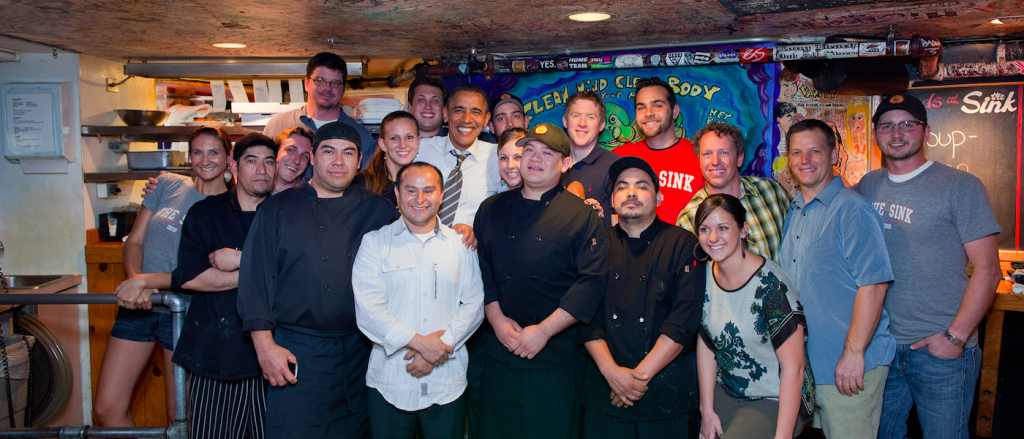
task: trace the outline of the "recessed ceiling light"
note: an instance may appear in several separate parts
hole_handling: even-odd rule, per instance
[[[994,19],[990,20],[990,23],[993,24],[999,25],[1004,24],[999,18]]]
[[[236,43],[217,43],[212,45],[215,47],[229,49],[238,49],[248,47],[244,44]]]
[[[597,12],[590,12],[588,13],[582,13],[571,15],[570,14],[569,19],[574,21],[581,22],[594,22],[606,20],[612,16],[610,14]]]

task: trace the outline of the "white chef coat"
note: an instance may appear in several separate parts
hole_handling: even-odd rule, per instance
[[[373,342],[366,379],[367,385],[379,391],[386,401],[404,411],[422,410],[434,404],[443,405],[456,400],[466,389],[468,358],[465,342],[481,323],[484,316],[483,302],[484,294],[477,254],[462,243],[462,236],[438,222],[433,234],[423,241],[410,231],[404,220],[400,219],[364,236],[354,263],[353,284],[358,328]],[[412,376],[404,367],[413,361],[403,359],[409,350],[406,346],[416,334],[427,335],[444,329],[441,340],[454,348],[455,352],[445,363],[419,378]]]

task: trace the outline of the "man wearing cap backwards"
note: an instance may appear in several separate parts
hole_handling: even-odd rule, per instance
[[[642,158],[651,163],[658,174],[659,183],[664,200],[657,210],[659,218],[672,224],[691,198],[704,184],[699,164],[690,141],[683,137],[677,136],[674,124],[679,112],[675,94],[669,84],[657,77],[651,78],[639,78],[636,82],[636,93],[634,98],[635,112],[635,120],[643,132],[645,138],[641,141],[625,144],[612,151],[619,156],[634,156]]]
[[[607,291],[601,308],[581,336],[592,359],[588,364],[582,400],[586,410],[585,438],[696,438],[699,416],[688,413],[699,407],[694,350],[683,353],[684,348],[692,346],[701,316],[705,283],[705,264],[694,256],[698,241],[694,234],[658,219],[656,209],[662,198],[655,171],[645,160],[635,157],[622,157],[610,166],[608,176],[613,183],[612,203],[619,216],[618,225],[606,229],[609,253]]]
[[[987,193],[979,179],[968,173],[927,160],[923,146],[930,134],[926,109],[916,97],[901,94],[883,98],[873,117],[875,140],[886,160],[886,168],[867,173],[854,188],[870,201],[883,219],[885,239],[895,280],[887,294],[885,308],[891,317],[890,328],[897,345],[886,383],[878,438],[904,438],[907,431],[906,422],[912,405],[916,405],[924,436],[928,438],[969,438],[968,423],[983,354],[977,343],[977,326],[990,307],[1000,278],[997,239],[1000,228],[993,215]],[[965,270],[969,262],[975,267],[969,278]]]
[[[267,122],[262,134],[273,138],[286,129],[294,127],[305,127],[314,132],[327,123],[341,122],[352,127],[360,136],[363,156],[360,169],[365,168],[369,163],[376,148],[376,143],[368,130],[342,110],[341,100],[345,93],[348,74],[347,63],[339,55],[328,52],[321,52],[312,57],[307,63],[306,76],[303,80],[304,90],[308,96],[306,105],[298,109],[276,114]],[[293,95],[303,90],[290,90]],[[311,179],[311,174],[307,173],[306,177]]]
[[[814,426],[822,429],[829,439],[859,439],[876,435],[882,412],[882,400],[889,367],[895,352],[895,342],[889,330],[889,316],[883,308],[888,284],[893,278],[884,238],[882,221],[868,201],[844,185],[841,177],[833,175],[833,164],[839,159],[837,135],[827,123],[814,119],[806,119],[786,128],[788,165],[802,192],[791,203],[786,220],[780,252],[781,266],[794,281],[803,306],[807,325],[807,355],[814,373],[815,396]]]
[[[366,383],[370,390],[369,415],[372,437],[376,439],[414,439],[418,433],[425,439],[462,439],[465,434],[466,372],[469,359],[465,342],[483,320],[483,290],[477,253],[467,249],[453,230],[439,223],[437,215],[443,195],[443,178],[437,168],[422,162],[414,162],[402,168],[397,174],[395,191],[403,218],[364,236],[355,262],[353,282],[358,328],[374,342]]]
[[[315,135],[311,160],[313,177],[308,184],[285,191],[267,200],[258,211],[246,239],[240,265],[238,307],[243,331],[250,332],[263,375],[271,386],[267,392],[266,437],[273,438],[368,437],[366,373],[371,344],[358,332],[352,288],[352,267],[362,236],[397,219],[396,209],[384,198],[352,183],[359,164],[360,136],[355,129],[343,123],[330,123],[320,128]]]
[[[604,222],[605,226],[611,226],[613,213],[610,206],[611,194],[608,170],[619,156],[598,145],[598,139],[605,126],[606,109],[600,96],[594,91],[586,90],[574,93],[567,99],[565,114],[562,121],[571,143],[571,167],[563,177],[563,183],[567,185],[575,181],[581,183],[584,189],[584,199],[593,199],[605,209]]]
[[[487,199],[480,207],[475,220],[479,242],[478,251],[485,292],[485,312],[494,332],[487,334],[482,380],[480,438],[577,438],[581,435],[582,412],[579,400],[587,361],[578,344],[579,333],[594,316],[605,292],[608,252],[602,221],[595,210],[560,185],[561,174],[569,167],[570,141],[562,130],[551,124],[539,124],[516,144],[523,147],[521,167],[523,186]]]
[[[237,185],[227,192],[207,198],[193,205],[183,223],[177,266],[172,273],[172,288],[182,288],[193,296],[172,360],[191,372],[188,413],[190,438],[263,438],[266,386],[255,351],[243,331],[236,305],[241,250],[257,208],[270,194],[273,187],[276,170],[275,158],[278,148],[273,140],[259,133],[249,133],[236,142],[230,167],[237,180]]]
[[[496,138],[500,138],[501,134],[507,129],[516,127],[526,129],[527,123],[522,102],[520,98],[514,95],[507,93],[503,93],[491,100],[489,110],[491,114],[491,120],[488,126],[491,134]]]
[[[749,228],[747,238],[748,250],[777,262],[782,237],[783,225],[790,201],[790,194],[775,179],[738,175],[744,161],[744,138],[739,129],[734,126],[720,122],[711,122],[701,129],[694,136],[696,143],[694,149],[698,156],[704,181],[703,186],[692,198],[678,216],[675,224],[693,233],[696,229],[693,223],[697,208],[708,196],[718,193],[728,194],[739,198],[747,213]]]

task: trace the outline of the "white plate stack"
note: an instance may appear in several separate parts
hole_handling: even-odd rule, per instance
[[[392,112],[402,110],[404,105],[397,99],[373,98],[368,98],[362,100],[357,107],[359,114],[357,119],[360,123],[375,124],[379,124],[385,116]]]

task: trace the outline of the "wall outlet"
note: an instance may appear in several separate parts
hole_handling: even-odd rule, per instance
[[[116,184],[110,183],[100,183],[96,184],[97,192],[97,198],[112,198],[116,197],[121,193],[121,189]]]
[[[117,85],[113,85],[117,83],[116,79],[110,78],[106,78],[106,90],[109,92],[117,93],[119,91]]]

